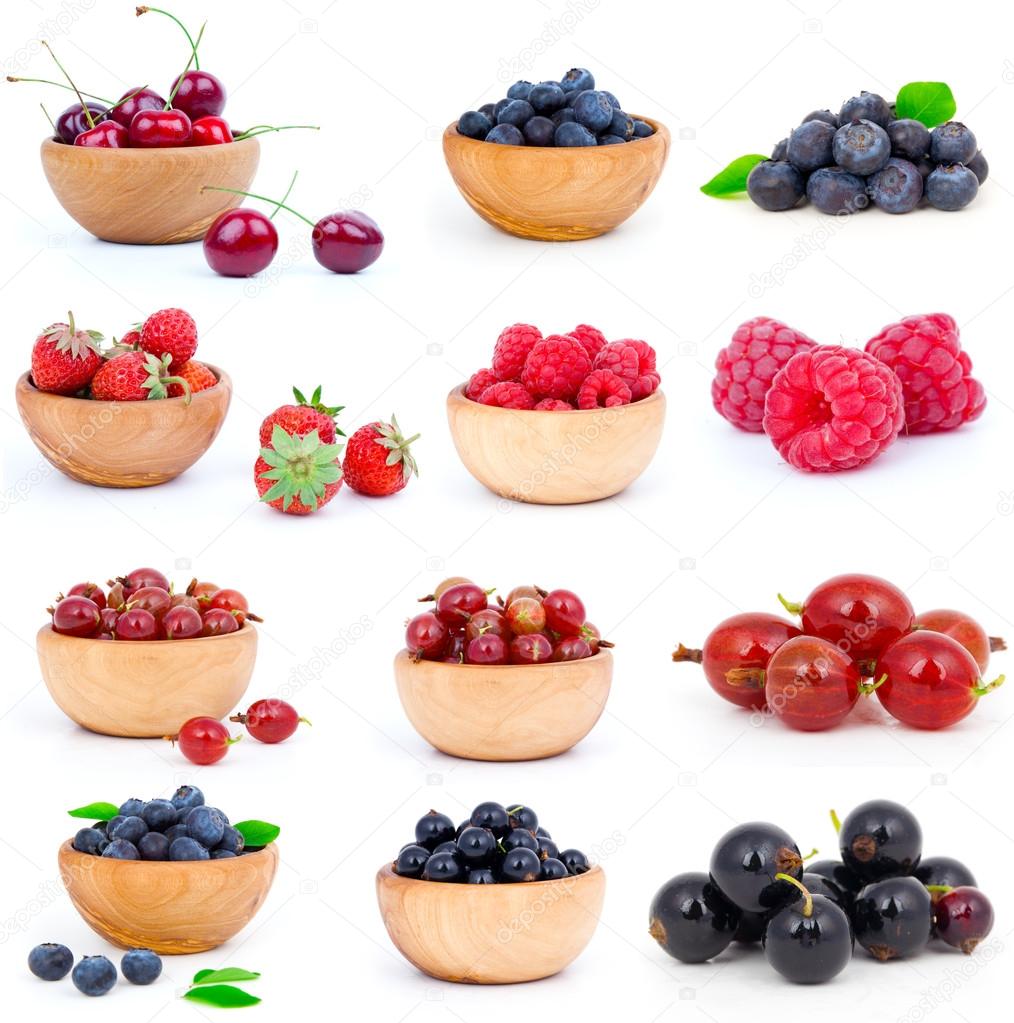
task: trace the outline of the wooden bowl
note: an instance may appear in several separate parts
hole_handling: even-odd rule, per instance
[[[230,404],[233,385],[228,375],[218,367],[208,366],[220,380],[217,385],[194,394],[188,406],[182,398],[127,402],[104,402],[52,394],[37,390],[27,372],[18,379],[15,398],[23,422],[39,451],[55,467],[75,480],[99,486],[129,488],[150,486],[168,482],[192,466],[210,446],[218,434]]]
[[[405,649],[396,656],[394,666],[399,697],[409,719],[419,734],[441,752],[468,759],[487,761],[514,761],[538,759],[557,755],[573,747],[590,732],[603,711],[611,686],[613,659],[608,649],[578,661],[529,665],[480,666],[427,661],[415,662]]]
[[[651,461],[661,439],[666,409],[665,396],[659,391],[640,401],[616,408],[559,412],[510,410],[480,404],[465,397],[463,386],[453,389],[447,398],[447,411],[452,437],[460,458],[473,477],[502,498],[541,504],[570,504],[599,500],[617,494],[639,477]]]
[[[467,983],[490,984],[526,982],[554,975],[570,964],[585,949],[597,925],[605,894],[605,873],[597,865],[584,874],[554,881],[482,886],[432,882],[400,877],[389,864],[379,870],[376,879],[378,901],[386,929],[397,948],[417,969],[440,980]]]
[[[41,158],[45,175],[62,208],[81,226],[95,236],[106,241],[136,244],[162,244],[191,241],[203,237],[213,220],[225,210],[238,205],[244,197],[220,191],[200,191],[206,185],[248,190],[257,170],[260,150],[257,138],[222,145],[151,149],[134,148],[112,149],[78,147],[59,143],[48,137],[41,145]]]
[[[90,927],[109,942],[121,948],[143,947],[165,956],[209,951],[232,938],[252,919],[267,897],[278,865],[279,853],[274,842],[261,850],[233,858],[183,862],[123,860],[87,855],[74,850],[70,839],[59,848],[58,861],[61,878],[75,908]]]
[[[443,134],[443,153],[454,182],[469,205],[488,223],[518,237],[548,241],[570,241],[594,237],[614,229],[636,211],[655,187],[667,158],[671,142],[668,130],[661,123],[642,117],[656,130],[652,136],[621,145],[567,148],[510,146],[481,142],[458,133],[456,121]]]
[[[107,641],[61,635],[45,624],[37,633],[37,652],[45,684],[57,705],[76,723],[94,732],[120,737],[157,738],[176,734],[183,723],[193,716],[225,717],[237,704],[247,689],[252,674],[257,648],[257,630],[248,622],[236,632],[226,635],[185,640],[141,641]]]

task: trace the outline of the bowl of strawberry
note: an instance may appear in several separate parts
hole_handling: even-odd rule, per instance
[[[533,760],[557,755],[573,747],[591,731],[603,711],[610,689],[613,669],[612,646],[587,619],[583,601],[571,591],[526,585],[513,588],[506,596],[491,600],[491,592],[462,576],[443,580],[433,593],[420,601],[431,606],[407,621],[404,647],[395,658],[394,669],[399,697],[410,722],[424,739],[441,752],[468,759],[490,761]]]
[[[220,368],[197,360],[198,332],[193,318],[180,308],[158,310],[108,344],[100,332],[78,328],[73,314],[41,331],[33,344],[30,369],[16,383],[16,401],[21,418],[33,442],[49,463],[75,480],[100,486],[131,488],[165,483],[188,469],[206,452],[218,434],[230,404],[232,389],[230,377]]]
[[[666,411],[654,349],[643,340],[625,339],[609,342],[600,330],[584,323],[566,334],[543,335],[536,326],[520,323],[506,327],[496,340],[489,368],[481,369],[447,396],[447,412],[452,437],[461,461],[475,479],[503,498],[542,504],[570,504],[599,500],[621,492],[645,471],[660,443]]]
[[[97,733],[125,737],[152,738],[176,735],[182,722],[199,715],[222,719],[233,709],[245,693],[252,675],[257,649],[257,632],[252,623],[261,619],[250,611],[246,597],[237,590],[194,579],[181,593],[155,568],[142,567],[110,580],[106,588],[92,582],[77,583],[57,598],[49,609],[51,621],[41,627],[35,641],[44,682],[58,707],[80,726]]]

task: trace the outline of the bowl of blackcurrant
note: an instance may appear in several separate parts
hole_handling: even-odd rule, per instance
[[[252,623],[261,619],[251,612],[245,596],[237,590],[193,579],[183,592],[177,592],[162,572],[145,566],[110,580],[107,589],[93,582],[78,583],[59,596],[50,609],[51,621],[41,627],[35,640],[43,679],[54,701],[76,724],[99,734],[138,738],[157,738],[175,735],[183,722],[200,715],[221,719],[235,707],[249,686],[257,653],[257,632]]]
[[[492,761],[532,760],[557,755],[575,746],[591,731],[603,711],[611,686],[613,662],[609,644],[586,618],[584,603],[572,591],[528,586],[515,587],[505,598],[492,599],[492,592],[461,576],[443,580],[423,601],[431,606],[407,622],[404,648],[396,655],[394,667],[399,697],[410,722],[424,739],[441,752],[468,759]]]
[[[578,849],[560,849],[529,806],[483,802],[460,824],[433,809],[417,822],[413,841],[403,847],[394,862],[383,865],[375,878],[379,907],[390,938],[406,959],[423,972],[438,979],[466,983],[494,984],[533,981],[556,974],[575,960],[589,942],[597,924],[605,893],[605,872]]]
[[[875,799],[862,804],[841,820],[832,812],[841,858],[809,862],[791,836],[780,827],[763,821],[738,825],[723,836],[713,850],[708,871],[686,872],[673,877],[656,892],[649,909],[649,932],[667,954],[687,964],[713,960],[734,942],[761,946],[769,965],[791,982],[809,984],[831,981],[850,963],[856,944],[877,962],[904,959],[919,954],[934,940],[971,955],[993,928],[993,909],[968,866],[948,856],[922,858],[922,827],[909,809],[888,799]]]

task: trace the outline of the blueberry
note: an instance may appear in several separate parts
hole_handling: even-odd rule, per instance
[[[426,848],[417,844],[410,844],[401,850],[394,865],[394,871],[397,875],[413,878],[421,877],[423,869],[430,854]]]
[[[469,884],[493,884],[497,883],[496,877],[492,868],[479,868],[468,870],[465,881]]]
[[[593,75],[587,69],[579,68],[572,68],[562,78],[560,83],[562,90],[566,93],[573,93],[593,89],[595,84]]]
[[[924,189],[923,179],[918,167],[910,161],[892,157],[883,168],[870,177],[867,185],[869,194],[876,206],[888,213],[895,214],[907,213],[916,208],[922,198]]]
[[[601,92],[606,98],[612,107],[617,110],[621,109],[621,105],[617,97],[612,93],[607,90],[600,90]]]
[[[833,154],[836,163],[850,172],[865,176],[872,174],[885,165],[891,154],[891,143],[886,131],[883,127],[869,120],[856,119],[838,129],[834,137]]]
[[[978,180],[974,172],[968,168],[959,164],[938,166],[926,179],[925,195],[929,204],[938,209],[946,211],[955,211],[964,208],[975,198],[979,185]]]
[[[553,146],[556,127],[548,117],[537,115],[528,120],[522,129],[526,145],[538,147]]]
[[[171,799],[172,805],[179,811],[192,808],[196,806],[203,805],[205,801],[203,793],[200,789],[195,786],[185,785],[178,788]],[[180,816],[182,820],[182,813]]]
[[[557,127],[564,123],[575,121],[574,111],[569,107],[565,107],[555,112],[551,117],[552,124]]]
[[[127,816],[110,832],[110,837],[115,840],[120,839],[135,844],[149,831],[148,826],[140,816]]]
[[[486,116],[490,120],[491,124],[495,124],[495,112],[496,104],[492,103],[488,103],[480,106],[478,112]]]
[[[966,165],[975,175],[980,185],[986,181],[989,173],[989,168],[986,160],[981,151],[978,151],[973,158]]]
[[[179,823],[168,828],[164,834],[170,843],[180,837],[188,837],[188,831],[185,823]]]
[[[203,844],[191,837],[181,837],[172,842],[169,848],[169,860],[174,861],[182,861],[205,860],[210,858],[208,850]]]
[[[507,98],[512,100],[517,99],[524,100],[528,100],[533,87],[532,83],[524,80],[520,80],[511,85],[507,92]]]
[[[162,971],[162,962],[159,956],[151,950],[142,948],[134,948],[125,953],[121,960],[120,968],[123,975],[130,983],[141,985],[148,985],[154,982],[160,975]]]
[[[498,122],[500,113],[512,100],[507,98],[503,98],[496,103],[494,107],[492,119],[495,125]]]
[[[465,878],[465,869],[457,854],[450,852],[433,853],[425,863],[421,876],[423,880],[439,882],[463,882]]]
[[[111,837],[116,827],[125,819],[124,815],[117,814],[106,822],[106,826],[104,829],[107,835]]]
[[[143,805],[140,815],[150,830],[163,832],[177,822],[178,811],[169,800],[161,799],[154,799]]]
[[[515,146],[523,146],[525,142],[523,134],[516,126],[509,124],[498,124],[489,132],[484,141],[491,143]]]
[[[85,995],[93,997],[105,995],[117,982],[117,973],[116,969],[110,960],[102,955],[83,957],[74,968],[71,976],[75,987]]]
[[[555,129],[554,141],[556,146],[561,147],[594,146],[598,144],[594,134],[582,125],[575,122],[565,122]]]
[[[224,828],[223,838],[215,848],[238,854],[242,852],[245,846],[245,839],[242,833],[232,826],[228,825]]]
[[[75,850],[90,855],[100,855],[108,842],[105,833],[93,827],[87,827],[79,830],[74,837],[72,845]]]
[[[566,102],[566,96],[560,85],[554,82],[542,82],[532,87],[530,95],[526,97],[536,112],[542,114],[550,114],[563,107]]]
[[[803,196],[805,191],[805,179],[801,172],[789,163],[780,161],[766,161],[756,165],[748,175],[747,184],[748,195],[755,204],[768,211],[783,211],[795,207]]]
[[[563,851],[559,854],[559,858],[565,865],[571,875],[578,875],[587,872],[590,868],[590,864],[586,855],[578,849],[568,849]]]
[[[121,839],[115,839],[106,846],[101,855],[108,858],[127,860],[136,860],[140,858],[137,848],[132,842]]]
[[[140,816],[143,808],[145,804],[143,800],[132,797],[124,802],[120,807],[117,814],[124,817],[131,816]]]
[[[834,162],[833,143],[837,129],[822,120],[812,120],[804,123],[792,131],[789,137],[787,147],[787,161],[803,172],[808,173],[822,167],[830,166]]]
[[[813,110],[802,119],[801,124],[813,121],[822,121],[836,128],[838,127],[838,120],[837,116],[829,110]]]
[[[512,100],[498,113],[497,124],[509,124],[519,128],[535,115],[532,105],[524,100]]]
[[[222,840],[225,831],[226,823],[223,815],[215,807],[201,806],[192,810],[187,820],[186,825],[189,838],[201,844],[207,849],[215,848]]]
[[[168,835],[160,832],[150,831],[139,840],[137,847],[141,859],[152,861],[163,861],[169,859],[169,850],[171,843]]]
[[[524,883],[538,880],[540,876],[541,862],[536,852],[528,848],[521,847],[513,849],[507,853],[500,866],[500,872],[501,880],[506,883]]]
[[[866,120],[884,128],[894,117],[889,106],[883,98],[876,94],[863,91],[860,95],[849,100],[842,106],[838,116],[838,126],[844,126],[857,119]]]
[[[893,156],[902,158],[917,164],[929,154],[931,141],[930,130],[921,122],[914,119],[901,119],[889,123],[886,129],[891,142]]]
[[[415,839],[418,844],[432,851],[439,845],[454,838],[455,828],[453,822],[449,817],[434,810],[431,810],[415,824]]]
[[[772,161],[787,161],[788,143],[788,138],[784,138],[777,143],[774,148],[770,157]]]
[[[606,145],[625,144],[627,139],[621,137],[613,134],[605,134],[598,136],[597,145],[602,146]]]
[[[557,858],[549,857],[541,861],[539,880],[558,880],[569,876],[569,872],[563,862]]]
[[[612,115],[612,119],[606,130],[606,134],[618,136],[624,141],[628,140],[633,137],[634,131],[633,120],[625,113],[621,110],[615,109]]]
[[[493,126],[492,121],[483,113],[476,111],[467,111],[459,117],[457,128],[458,133],[477,140],[483,141]]]
[[[608,128],[612,120],[613,114],[613,106],[604,92],[591,90],[581,93],[574,102],[573,108],[577,122],[587,128],[592,132],[601,132]]]
[[[236,858],[237,854],[232,851],[224,849],[216,849],[211,851],[210,855],[210,859],[215,859]]]
[[[73,955],[67,946],[56,943],[44,943],[33,948],[28,957],[28,965],[31,972],[38,978],[49,981],[55,981],[63,979],[70,971],[73,965]]]
[[[978,145],[974,134],[964,124],[957,122],[948,122],[934,128],[931,133],[930,155],[934,162],[941,164],[961,163],[966,164],[970,162],[978,151]]]
[[[641,120],[635,119],[633,123],[634,127],[634,138],[641,138],[648,137],[654,134],[654,129],[646,122]]]

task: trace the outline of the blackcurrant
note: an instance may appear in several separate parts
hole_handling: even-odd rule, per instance
[[[667,954],[683,962],[696,963],[707,961],[721,953],[733,940],[741,920],[741,911],[726,898],[705,872],[685,872],[672,878],[656,892],[649,910],[649,932]]]
[[[751,944],[762,940],[768,921],[768,914],[745,912],[741,913],[740,921],[733,939],[736,943]]]
[[[856,939],[860,945],[881,961],[909,956],[918,952],[929,942],[932,922],[932,907],[929,893],[920,881],[913,877],[893,877],[867,885],[857,896],[853,911],[853,922]]]
[[[532,832],[524,830],[520,828],[515,828],[506,835],[500,840],[503,850],[508,852],[515,849],[522,848],[528,849],[538,853],[539,846],[538,841]]]
[[[571,875],[577,875],[585,873],[590,869],[591,865],[586,854],[576,849],[567,849],[559,852],[559,858],[565,865]]]
[[[469,884],[493,884],[497,883],[496,876],[491,868],[485,867],[481,868],[472,869],[467,872],[466,882]]]
[[[841,888],[854,895],[864,886],[865,882],[853,871],[847,867],[840,860],[822,859],[806,865],[806,872],[820,875],[833,881]]]
[[[527,831],[535,832],[538,827],[538,818],[535,812],[530,808],[526,806],[518,804],[513,804],[507,807],[507,811],[511,828],[521,828]]]
[[[777,911],[768,922],[763,941],[765,956],[775,970],[792,982],[804,984],[822,983],[830,980],[843,970],[853,956],[853,936],[848,917],[842,908],[824,896],[811,894],[804,885],[799,884],[799,896],[794,903]],[[798,884],[788,875],[783,875],[789,885]]]
[[[839,826],[839,844],[843,862],[855,873],[867,882],[880,880],[887,877],[911,874],[919,864],[922,847],[922,830],[914,815],[902,805],[885,799],[876,799],[863,803],[846,816]]]
[[[549,857],[541,860],[540,873],[539,880],[558,880],[570,876],[566,866],[557,858]]]
[[[428,849],[433,850],[442,843],[453,839],[455,831],[455,826],[449,817],[434,810],[430,810],[427,814],[418,821],[415,828],[415,834],[416,842]]]
[[[486,829],[471,826],[464,829],[457,839],[456,846],[460,857],[468,868],[489,867],[493,862],[497,846],[497,841],[494,835]]]
[[[852,896],[834,881],[821,874],[809,871],[804,871],[801,881],[805,888],[814,895],[820,895],[839,906],[848,913],[852,903]]]
[[[421,845],[411,844],[402,849],[398,856],[393,869],[398,875],[413,878],[420,878],[425,865],[430,855],[429,851]]]
[[[508,883],[529,882],[538,880],[540,876],[541,863],[536,852],[527,848],[522,847],[513,849],[507,853],[500,866],[500,880]]]
[[[474,826],[489,829],[498,839],[510,831],[510,822],[507,811],[501,804],[494,802],[484,802],[475,807],[470,816],[470,823]]]
[[[448,852],[434,853],[427,859],[421,876],[423,880],[438,882],[463,882],[466,878],[466,871],[459,857],[449,851]]]
[[[788,834],[773,824],[752,822],[733,827],[717,844],[712,854],[710,865],[711,878],[726,897],[742,910],[758,913],[781,907],[794,897],[795,888],[776,876],[784,873],[798,880],[803,874],[803,861],[798,847]]]
[[[934,911],[936,932],[943,941],[967,954],[971,954],[992,929],[994,918],[993,908],[988,898],[978,889],[972,886],[959,886],[942,895],[936,905]]]

